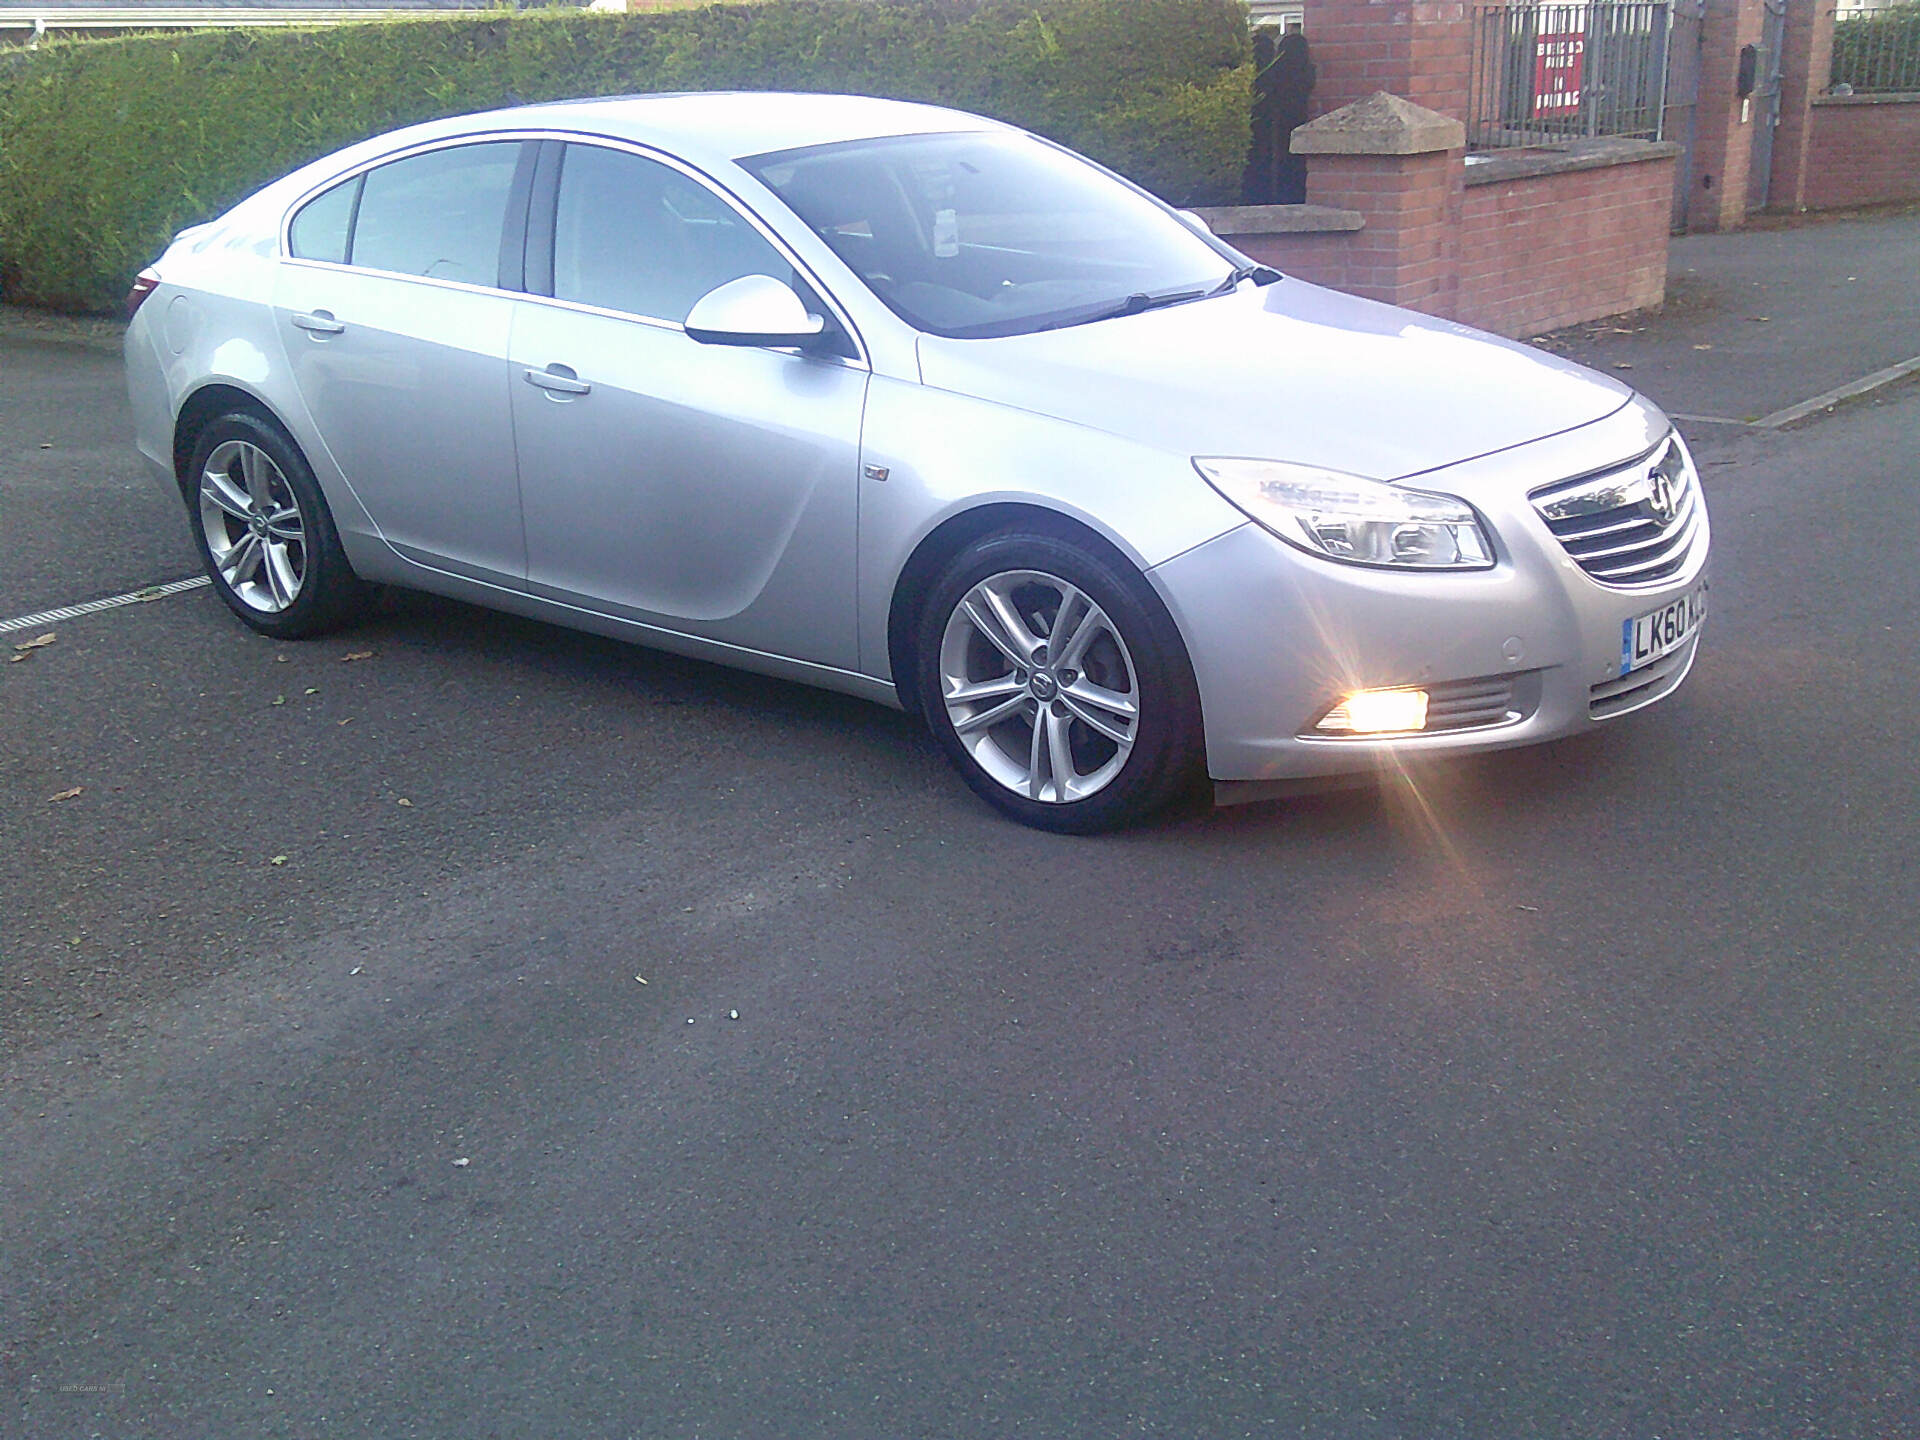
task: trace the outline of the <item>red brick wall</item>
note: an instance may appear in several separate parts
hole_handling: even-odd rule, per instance
[[[1305,0],[1305,25],[1317,74],[1311,109],[1315,117],[1384,90],[1456,119],[1465,120],[1471,59],[1471,24],[1465,0]]]
[[[1802,203],[1813,209],[1920,198],[1920,99],[1888,99],[1856,97],[1846,100],[1822,98],[1813,104]]]
[[[1359,231],[1228,236],[1229,241],[1252,257],[1308,281],[1467,323],[1508,337],[1530,336],[1565,325],[1657,305],[1663,300],[1674,161],[1672,157],[1467,186],[1450,223],[1447,202],[1430,194],[1423,172],[1442,157],[1366,157],[1376,169],[1364,187],[1358,174],[1314,192],[1314,176],[1340,175],[1339,157],[1314,156],[1309,184],[1314,201],[1363,211],[1367,225]],[[1458,166],[1458,151],[1444,157]]]
[[[1688,228],[1697,232],[1739,228],[1745,221],[1753,138],[1753,105],[1743,106],[1735,92],[1740,48],[1762,40],[1765,17],[1764,0],[1706,0],[1692,158],[1695,173],[1689,177]]]
[[[1459,203],[1457,175],[1463,162],[1461,150],[1406,156],[1313,155],[1309,158],[1307,202],[1358,211],[1364,216],[1364,228],[1352,234],[1341,287],[1366,297],[1436,313],[1446,313],[1452,303],[1459,239]]]
[[[1674,161],[1662,159],[1468,186],[1463,209],[1458,296],[1451,317],[1508,336],[1534,335],[1566,324],[1657,305],[1663,298]]]
[[[1830,79],[1835,11],[1829,0],[1817,0],[1813,3],[1789,4],[1784,17],[1779,117],[1773,136],[1768,206],[1773,209],[1803,209],[1813,100]]]
[[[1253,259],[1273,266],[1292,276],[1314,283],[1338,289],[1347,289],[1348,253],[1360,232],[1296,232],[1276,234],[1233,234],[1223,238]]]

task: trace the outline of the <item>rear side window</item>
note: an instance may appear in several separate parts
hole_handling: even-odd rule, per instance
[[[355,266],[487,286],[498,284],[502,236],[522,142],[509,140],[432,151],[389,163],[366,173],[346,255]],[[328,192],[296,216],[296,228],[310,209],[336,192]]]
[[[341,263],[346,261],[354,206],[360,192],[361,177],[356,177],[327,191],[307,203],[295,216],[289,229],[290,250],[295,257]]]
[[[764,274],[794,285],[796,271],[740,213],[705,187],[672,168],[627,152],[577,144],[568,146],[561,173],[553,247],[553,292],[556,298],[650,318],[682,322],[697,299],[719,285],[749,274]]]

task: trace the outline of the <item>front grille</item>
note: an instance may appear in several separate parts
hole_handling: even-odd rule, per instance
[[[1597,720],[1615,717],[1656,701],[1677,688],[1690,668],[1698,643],[1697,635],[1674,651],[1639,670],[1595,684],[1590,689],[1589,713],[1591,718]]]
[[[1694,467],[1677,437],[1672,436],[1627,466],[1546,486],[1528,496],[1538,513],[1585,573],[1604,584],[1619,587],[1650,585],[1669,579],[1685,565],[1704,512]]]

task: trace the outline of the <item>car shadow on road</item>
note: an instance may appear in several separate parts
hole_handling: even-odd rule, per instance
[[[800,743],[856,756],[868,780],[884,789],[945,792],[948,804],[992,825],[1001,824],[948,769],[918,718],[858,698],[419,593],[390,591],[355,634],[355,641],[415,649],[577,690],[583,705],[683,707],[691,713],[723,712],[773,743]],[[1216,807],[1204,787],[1168,815],[1131,833],[1135,843],[1276,841],[1291,836],[1306,846],[1339,835],[1403,833],[1442,824],[1473,830],[1547,816],[1573,819],[1607,807],[1659,742],[1641,723],[1516,750],[1414,765],[1327,784],[1278,799]]]
[[[615,685],[643,704],[726,706],[796,717],[810,714],[842,722],[856,715],[896,720],[896,728],[912,729],[900,713],[846,695],[606,637],[422,593],[393,590],[384,592],[373,616],[355,631],[356,635],[421,646],[491,664],[510,664],[574,683]]]

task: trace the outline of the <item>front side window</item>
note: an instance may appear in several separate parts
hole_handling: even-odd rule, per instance
[[[522,146],[520,141],[480,143],[426,152],[380,166],[362,176],[358,207],[349,238],[346,262],[360,267],[486,286],[498,284],[503,229]],[[298,232],[309,211],[338,192],[330,191],[308,206],[294,221],[295,253],[300,253]]]
[[[1210,294],[1231,276],[1233,263],[1172,214],[1099,170],[1064,152],[1022,134],[990,132],[904,136],[847,142],[752,157],[739,162],[771,189],[850,266],[885,303],[912,326],[935,334],[967,338],[1021,334]]]
[[[645,317],[683,323],[696,300],[717,286],[749,274],[764,274],[794,285],[794,269],[738,211],[705,187],[666,165],[627,152],[573,143],[566,150],[559,183],[553,252],[554,298]]]

